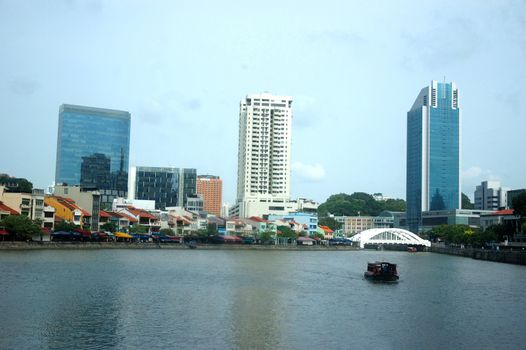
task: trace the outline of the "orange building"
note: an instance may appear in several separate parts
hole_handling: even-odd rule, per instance
[[[55,221],[64,221],[72,223],[76,225],[80,226],[81,229],[89,228],[90,218],[91,220],[91,214],[78,206],[75,201],[69,198],[58,196],[48,196],[44,198],[44,203],[48,206],[52,206],[55,210]]]
[[[197,193],[202,196],[203,200],[203,210],[213,215],[220,216],[221,211],[222,199],[222,180],[218,176],[206,175],[201,175],[197,177]]]

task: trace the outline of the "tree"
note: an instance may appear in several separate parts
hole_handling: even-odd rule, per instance
[[[208,237],[209,235],[207,230],[205,229],[201,229],[197,231],[197,236],[203,238]]]
[[[278,225],[277,230],[281,232],[280,236],[286,238],[292,238],[296,239],[297,237],[297,235],[293,230],[286,226],[279,226]]]
[[[495,240],[500,241],[498,242],[503,241],[514,234],[514,228],[512,224],[510,223],[499,223],[501,224],[497,224],[489,226],[486,230],[488,233],[495,236]]]
[[[259,234],[259,238],[263,244],[267,243],[272,241],[274,234],[274,232],[270,231],[264,231]]]
[[[341,228],[341,223],[340,223],[333,218],[329,217],[323,217],[318,220],[318,224],[320,225],[329,227],[331,230],[335,231]]]
[[[374,197],[366,193],[360,192],[356,192],[350,195],[343,193],[332,195],[328,198],[326,202],[321,204],[318,208],[318,217],[324,217],[328,216],[328,213],[339,216],[354,216],[358,215],[371,216],[376,216],[381,212],[385,210],[394,211],[405,211],[406,207],[405,201],[401,199],[389,199],[385,201],[378,201],[374,199]]]
[[[41,227],[38,222],[36,222],[23,215],[11,215],[6,217],[0,222],[0,226],[3,226],[9,232],[15,235],[16,238],[20,240],[25,240],[31,238],[31,236],[39,235],[42,231]]]
[[[137,224],[129,227],[129,232],[135,234],[143,234],[148,232],[148,227],[144,225],[141,225]]]
[[[170,228],[164,228],[159,231],[160,233],[160,234],[169,236],[173,236],[174,235],[174,231]]]
[[[218,235],[217,224],[212,223],[208,223],[207,226],[207,233],[209,236],[213,236]]]
[[[406,210],[406,202],[402,199],[388,199],[379,203],[383,203],[383,210],[399,212],[405,212]]]
[[[473,239],[475,232],[472,228],[467,225],[459,224],[449,225],[445,224],[436,226],[428,233],[430,239],[435,240],[433,239],[439,238],[443,241],[450,243],[459,244],[469,244]]]
[[[61,221],[61,222],[56,223],[54,229],[55,232],[61,231],[65,231],[70,232],[75,230],[76,229],[81,228],[77,225],[76,225],[73,223],[65,221]]]
[[[315,233],[314,236],[316,238],[318,238],[322,240],[325,238],[323,234],[319,233]]]
[[[461,208],[464,209],[474,209],[474,207],[473,203],[471,203],[470,199],[466,194],[462,193],[462,203]]]
[[[113,233],[117,231],[117,227],[115,223],[111,222],[107,222],[100,226],[100,229],[103,231],[107,231]]]

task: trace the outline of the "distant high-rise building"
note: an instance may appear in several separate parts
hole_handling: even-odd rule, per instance
[[[242,217],[257,216],[264,214],[282,214],[288,212],[288,203],[290,195],[290,166],[291,144],[292,98],[288,96],[277,96],[267,93],[246,95],[240,104],[239,133],[237,203],[231,210],[231,214]]]
[[[197,177],[197,193],[201,195],[203,199],[203,210],[207,212],[216,216],[221,216],[222,194],[222,180],[218,176],[206,175],[201,175]]]
[[[513,199],[519,195],[524,192],[526,192],[526,189],[516,189],[514,190],[509,190],[507,193],[507,207],[509,208],[513,208]]]
[[[196,169],[187,169],[172,167],[148,167],[139,166],[130,168],[129,185],[129,199],[146,200],[155,200],[155,208],[163,210],[167,207],[186,207],[188,197],[196,197]]]
[[[507,193],[509,189],[501,186],[499,181],[483,181],[480,186],[476,186],[476,189],[474,193],[474,208],[481,210],[494,210],[505,209],[507,206]]]
[[[98,189],[101,195],[101,204],[103,208],[110,208],[114,198],[127,196],[127,178],[130,137],[130,112],[90,107],[63,104],[60,108],[59,114],[55,183],[60,184],[74,185],[94,189]]]
[[[407,222],[409,230],[418,233],[422,225],[422,211],[461,209],[460,170],[460,114],[458,89],[454,83],[440,83],[436,81],[432,81],[430,86],[423,88],[420,92],[407,116],[407,185],[406,189],[407,213]]]

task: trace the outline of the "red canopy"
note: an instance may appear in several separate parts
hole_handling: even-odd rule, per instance
[[[9,235],[9,232],[8,231],[4,229],[0,229],[0,235]]]

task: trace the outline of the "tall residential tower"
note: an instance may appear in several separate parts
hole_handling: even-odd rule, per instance
[[[407,116],[407,185],[406,189],[407,213],[407,224],[410,231],[418,233],[422,227],[422,211],[447,210],[461,209],[460,168],[460,121],[459,94],[455,83],[440,83],[436,81],[432,81],[430,86],[423,88],[420,92]]]
[[[289,212],[290,185],[291,130],[292,118],[292,98],[288,96],[275,96],[269,93],[247,95],[240,103],[238,163],[237,204],[231,210],[232,215],[242,217],[259,216],[267,214],[281,214]]]

